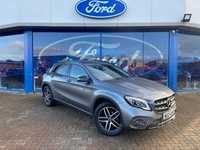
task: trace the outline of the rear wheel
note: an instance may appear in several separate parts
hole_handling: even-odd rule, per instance
[[[115,105],[109,102],[104,102],[97,107],[95,111],[94,118],[95,124],[98,130],[104,134],[107,135],[111,136],[115,136],[121,134],[123,131],[123,127],[121,114],[119,110],[117,109]]]
[[[53,100],[53,96],[51,90],[49,86],[45,86],[43,89],[43,98],[45,105],[50,107],[51,106],[55,106],[56,105],[56,101]]]

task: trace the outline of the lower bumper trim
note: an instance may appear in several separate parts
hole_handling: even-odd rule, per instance
[[[173,120],[175,119],[175,115],[172,116],[172,117],[164,121],[153,127],[149,127],[148,129],[152,129],[159,128],[169,123]]]

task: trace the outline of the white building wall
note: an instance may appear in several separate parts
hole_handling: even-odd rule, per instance
[[[152,0],[152,7],[151,5],[152,10],[151,14],[152,18],[151,22],[180,22],[182,19],[185,12],[185,0]]]
[[[182,18],[185,13],[193,13],[191,23],[195,23],[200,24],[200,18],[198,17],[200,12],[200,0],[137,0],[122,0],[127,4],[127,9],[125,13],[117,17],[106,19],[95,19],[89,18],[82,16],[75,11],[75,5],[80,0],[67,1],[69,0],[1,0],[0,11],[0,29],[8,27],[17,26],[22,26],[26,25],[31,26],[90,26],[120,26],[124,25],[129,26],[148,26],[159,25],[176,24],[180,23]]]
[[[200,0],[186,0],[186,12],[184,13],[188,13],[192,14],[191,21],[189,22],[196,24],[200,24]]]
[[[7,0],[9,1],[0,0],[1,5],[0,6],[0,26],[13,23],[17,21],[18,3],[18,1],[17,0],[15,1]]]

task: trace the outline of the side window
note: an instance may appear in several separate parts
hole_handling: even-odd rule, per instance
[[[88,75],[82,67],[77,65],[72,65],[71,72],[70,73],[70,77],[72,77],[76,78],[80,76],[87,76]]]
[[[59,65],[61,66],[57,66],[54,72],[55,72],[62,75],[67,75],[67,70],[68,72],[69,65]]]

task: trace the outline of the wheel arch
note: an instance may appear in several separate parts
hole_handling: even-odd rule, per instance
[[[49,86],[51,89],[50,85],[45,82],[44,83],[43,82],[41,86],[42,90],[45,86]]]
[[[105,102],[109,102],[113,104],[114,106],[115,104],[115,106],[120,112],[121,114],[122,112],[120,106],[119,108],[119,103],[118,103],[114,100],[108,97],[105,97],[104,96],[96,98],[95,102],[93,106],[92,114],[94,115],[94,113],[97,107],[101,104]],[[123,116],[121,116],[122,118],[123,121]]]

